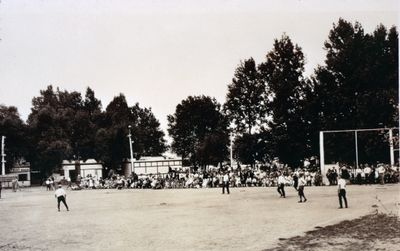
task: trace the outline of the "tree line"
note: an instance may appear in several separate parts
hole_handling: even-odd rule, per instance
[[[150,156],[159,155],[165,152],[167,148],[164,132],[160,129],[160,124],[150,109],[140,107],[138,103],[130,107],[127,103],[125,96],[121,93],[111,101],[103,112],[101,102],[96,98],[93,89],[87,88],[84,98],[79,92],[63,91],[50,85],[44,90],[40,91],[40,96],[33,98],[31,111],[26,124],[21,120],[15,107],[0,106],[0,130],[2,134],[7,136],[7,167],[10,168],[15,160],[22,157],[30,161],[34,168],[41,171],[45,175],[49,175],[61,164],[62,160],[85,160],[89,158],[93,158],[104,163],[107,167],[116,169],[120,166],[123,159],[129,158],[129,144],[127,143],[128,125],[132,126],[132,138],[134,145],[135,159],[143,155]]]
[[[242,163],[249,164],[269,161],[275,157],[293,167],[298,166],[303,158],[319,155],[319,131],[328,130],[386,127],[396,127],[399,121],[398,90],[398,34],[395,26],[388,29],[381,24],[371,33],[365,33],[361,24],[340,19],[333,26],[323,46],[326,56],[324,64],[317,66],[310,78],[304,75],[306,59],[301,47],[293,42],[286,33],[274,41],[272,50],[266,53],[264,61],[257,64],[253,58],[241,61],[235,71],[223,104],[218,103],[215,98],[207,96],[190,96],[177,105],[174,113],[168,116],[168,132],[173,142],[168,146],[159,122],[149,108],[143,108],[137,103],[130,107],[123,94],[118,95],[103,109],[93,90],[88,88],[84,96],[78,92],[70,92],[49,86],[32,100],[32,110],[26,122],[22,121],[15,107],[0,106],[0,134],[7,136],[7,168],[17,159],[23,156],[31,162],[34,168],[47,175],[65,159],[81,159],[94,158],[113,168],[120,166],[122,159],[129,158],[128,125],[132,126],[135,157],[163,154],[168,148],[189,161],[195,167],[221,163],[228,159],[230,135],[234,136],[234,158]],[[360,156],[366,162],[388,159],[387,142],[384,132],[363,134],[358,137],[361,147]],[[352,148],[354,138],[344,134],[337,134],[326,138],[326,161],[350,161],[355,157]]]

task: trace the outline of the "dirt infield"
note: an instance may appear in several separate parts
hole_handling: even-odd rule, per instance
[[[286,187],[287,199],[280,198],[275,188],[241,188],[231,189],[231,195],[222,195],[220,189],[150,190],[102,190],[68,191],[67,201],[71,209],[68,213],[63,206],[61,212],[57,212],[54,194],[42,188],[27,188],[15,193],[9,190],[4,190],[0,201],[1,225],[0,250],[166,250],[262,250],[279,245],[279,238],[288,238],[300,235],[317,227],[322,227],[357,218],[376,211],[389,212],[399,215],[400,185],[348,186],[349,209],[338,209],[336,187],[306,187],[305,192],[309,200],[305,203],[297,203],[298,200],[295,189]]]

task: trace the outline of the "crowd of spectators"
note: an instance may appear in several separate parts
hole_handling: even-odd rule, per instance
[[[347,179],[353,184],[373,184],[398,183],[400,180],[400,176],[399,167],[392,167],[387,164],[379,164],[375,165],[365,164],[361,164],[358,168],[354,168],[350,166],[343,165],[339,165],[335,168],[328,169],[326,175],[330,185],[336,185],[338,176],[340,176],[344,171],[346,179]]]
[[[185,188],[207,188],[220,187],[222,184],[223,175],[228,172],[230,187],[272,187],[277,186],[277,180],[280,173],[283,172],[288,185],[293,185],[296,183],[300,173],[304,174],[308,186],[315,185],[317,186],[322,185],[322,177],[319,171],[310,171],[306,169],[297,169],[293,171],[289,168],[285,168],[280,170],[264,170],[247,167],[246,168],[233,170],[230,168],[217,169],[195,172],[184,171],[186,172],[179,172],[173,171],[167,174],[155,174],[137,175],[134,173],[127,177],[122,175],[114,174],[109,177],[98,179],[89,175],[86,177],[78,177],[77,183],[71,186],[72,189],[122,189],[126,188],[141,189],[162,189]]]
[[[310,166],[303,168],[298,168],[294,170],[287,166],[280,165],[280,167],[268,168],[258,166],[251,168],[250,166],[234,169],[228,166],[218,169],[210,169],[206,171],[171,171],[166,174],[146,174],[138,175],[134,173],[128,176],[111,173],[105,178],[99,178],[89,175],[85,177],[78,176],[77,181],[72,183],[70,179],[61,181],[73,190],[88,189],[123,189],[127,188],[138,189],[166,189],[189,188],[210,188],[221,187],[224,174],[228,173],[229,179],[230,187],[276,187],[279,175],[283,172],[287,186],[297,186],[298,179],[301,173],[306,181],[306,186],[319,186],[323,185],[323,178],[318,168]],[[335,167],[328,168],[325,175],[330,185],[337,185],[338,177],[343,176],[352,184],[375,184],[396,183],[400,182],[400,175],[399,168],[383,164],[373,165],[363,164],[356,168],[346,165],[339,164]],[[46,182],[47,190],[52,190],[53,186],[54,178],[50,177]]]

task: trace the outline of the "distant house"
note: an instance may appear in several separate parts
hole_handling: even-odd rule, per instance
[[[85,161],[82,160],[78,161],[63,160],[61,167],[64,172],[64,176],[66,180],[69,176],[73,182],[74,181],[79,173],[81,177],[85,177],[89,175],[93,177],[99,178],[103,177],[103,164],[93,159],[89,159]]]
[[[14,164],[13,168],[11,168],[9,173],[5,175],[1,175],[0,179],[3,183],[3,187],[11,187],[11,183],[14,178],[18,179],[18,182],[20,186],[31,186],[31,170],[30,163],[28,162],[22,161]]]
[[[169,158],[162,156],[143,156],[138,160],[134,159],[133,164],[133,168],[129,159],[124,161],[123,165],[124,175],[129,176],[133,172],[139,175],[142,174],[167,174],[170,170],[174,170],[178,171],[183,169],[182,162],[182,158]]]

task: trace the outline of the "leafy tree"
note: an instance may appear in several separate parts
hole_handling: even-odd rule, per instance
[[[140,108],[137,102],[131,109],[131,113],[133,114],[135,127],[133,135],[134,143],[135,141],[134,147],[137,157],[144,156],[159,156],[167,150],[166,142],[164,138],[165,134],[160,128],[160,123],[155,117],[151,110],[147,108]]]
[[[268,107],[270,114],[272,114],[272,120],[268,123],[272,139],[271,146],[276,156],[286,163],[293,165],[298,164],[300,159],[304,156],[307,148],[306,141],[306,131],[304,126],[303,109],[302,110],[306,90],[309,88],[303,76],[305,59],[302,50],[298,45],[294,45],[289,37],[284,34],[280,40],[275,39],[273,49],[266,56],[266,61],[259,65],[259,70],[264,80],[267,84],[271,93],[269,97],[270,101]]]
[[[27,130],[26,126],[21,119],[16,107],[0,105],[0,139],[1,141],[1,136],[5,136],[5,149],[4,149],[6,156],[5,158],[6,162],[6,172],[12,167],[14,163],[27,154],[28,150],[27,144],[27,140],[25,136]]]
[[[163,132],[159,129],[160,124],[151,111],[151,109],[144,108],[140,108],[138,103],[134,107],[129,107],[123,94],[120,94],[111,101],[107,107],[103,117],[102,126],[97,132],[96,139],[97,150],[100,158],[108,167],[115,168],[119,167],[123,159],[129,159],[130,155],[129,142],[127,137],[129,124],[132,128],[133,149],[136,159],[143,155],[150,156],[157,156],[162,154],[166,149],[166,145]]]
[[[65,159],[82,159],[95,158],[103,162],[109,167],[118,168],[124,158],[129,158],[128,125],[133,125],[133,137],[138,147],[135,152],[139,155],[147,154],[154,155],[159,155],[166,149],[163,132],[159,128],[159,123],[155,118],[150,109],[141,109],[137,103],[135,107],[128,107],[125,96],[121,94],[113,99],[107,107],[105,112],[101,112],[101,102],[96,98],[93,89],[87,88],[84,100],[80,93],[56,90],[51,85],[45,90],[41,91],[41,95],[32,99],[33,108],[28,120],[29,127],[32,137],[34,155],[30,156],[36,166],[41,168],[43,175],[49,175]]]
[[[129,150],[129,145],[127,136],[128,134],[128,126],[130,125],[130,121],[133,121],[133,117],[127,103],[124,95],[121,94],[115,97],[107,106],[102,120],[103,127],[97,131],[96,139],[97,139],[96,145],[99,145],[98,151],[100,159],[105,163],[107,167],[118,168],[124,158],[129,158],[130,155]]]
[[[220,132],[216,132],[205,136],[203,141],[200,142],[197,148],[197,154],[199,164],[203,166],[210,164],[215,166],[225,160],[228,154],[228,150],[227,146],[229,142],[228,134],[225,132]]]
[[[50,175],[63,159],[71,159],[78,151],[77,139],[81,136],[74,133],[73,126],[74,117],[82,106],[80,94],[75,92],[69,93],[66,91],[63,92],[58,89],[54,91],[52,86],[48,86],[46,90],[42,90],[40,96],[32,99],[32,111],[28,118],[28,122],[32,146],[32,153],[29,157],[33,163],[35,168],[40,168],[43,176]]]
[[[251,134],[245,133],[236,137],[234,144],[234,149],[233,149],[235,157],[239,161],[244,164],[249,164],[253,167],[256,161],[263,162],[267,162],[270,158],[269,145],[269,133],[264,130],[255,134]]]
[[[246,132],[250,134],[253,132],[253,128],[261,126],[265,120],[267,115],[266,104],[268,103],[267,96],[266,87],[260,76],[253,58],[251,58],[241,63],[236,70],[232,82],[228,87],[228,93],[226,97],[226,102],[224,105],[224,110],[230,121],[234,123],[236,127],[236,132],[242,133]]]
[[[40,92],[41,96],[33,98],[32,103],[32,111],[28,118],[28,123],[31,135],[33,151],[37,154],[32,154],[28,157],[31,161],[34,169],[40,167],[43,176],[47,176],[51,174],[54,167],[60,163],[63,158],[55,159],[57,154],[52,155],[55,149],[56,134],[61,134],[60,128],[55,129],[55,118],[57,115],[58,100],[52,86],[48,86],[46,90],[41,90]],[[49,159],[53,157],[53,159]]]
[[[318,67],[313,78],[314,94],[309,98],[314,107],[310,107],[318,119],[315,123],[319,130],[391,127],[398,125],[398,36],[395,26],[388,31],[383,25],[378,26],[372,34],[365,34],[361,24],[356,22],[354,25],[340,18],[338,23],[334,25],[325,44],[327,55],[324,66]],[[359,134],[360,148],[366,148],[361,151],[362,158],[367,162],[388,160],[387,142],[384,142],[384,135],[376,134]],[[338,148],[338,144],[354,146],[354,137],[335,136],[326,142],[328,151],[335,151],[336,155],[332,152],[326,154],[334,156],[331,161],[340,158],[344,161],[350,162],[354,160],[354,154],[347,148]]]
[[[200,165],[216,164],[223,161],[226,158],[228,151],[227,147],[229,139],[228,126],[228,121],[221,111],[220,104],[213,98],[206,96],[190,96],[177,105],[175,113],[168,116],[168,131],[173,140],[171,147],[173,151],[184,158],[188,158],[192,164],[196,167]]]
[[[100,157],[97,150],[96,139],[96,134],[100,127],[101,118],[102,114],[101,107],[101,101],[96,98],[93,90],[88,87],[86,91],[85,98],[82,102],[82,105],[77,111],[73,118],[72,124],[73,136],[76,148],[75,156],[78,156],[83,159],[95,158],[98,159]]]

